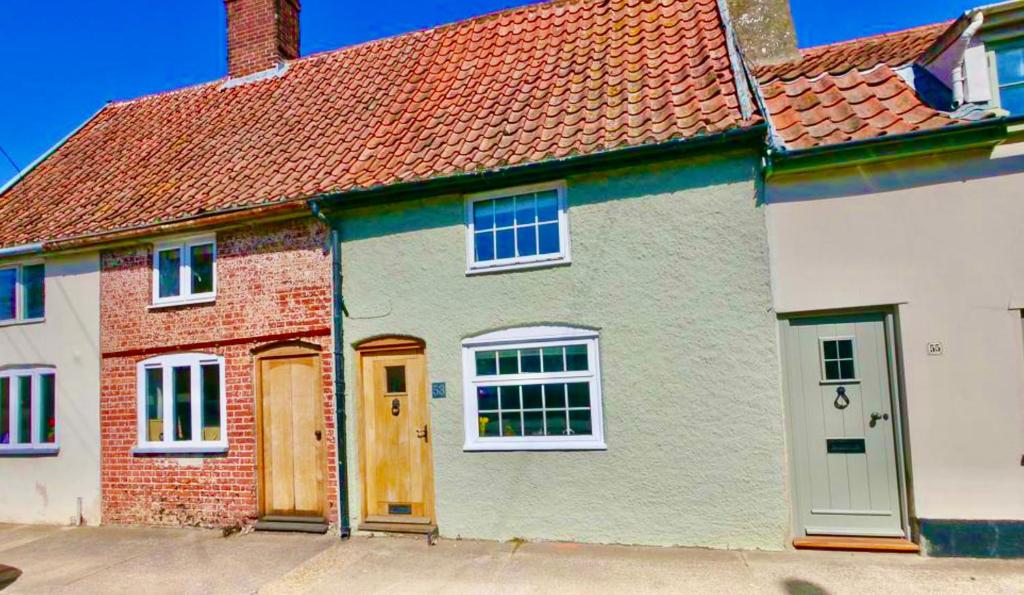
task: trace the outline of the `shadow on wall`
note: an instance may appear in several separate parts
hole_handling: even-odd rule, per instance
[[[992,178],[1024,172],[1024,156],[993,157],[990,150],[959,152],[941,156],[931,156],[908,160],[898,160],[834,170],[830,172],[817,172],[772,178],[765,189],[767,203],[782,203],[883,193],[924,186],[967,182],[973,180]]]
[[[663,195],[746,182],[753,184],[757,177],[757,161],[749,151],[736,151],[710,156],[701,155],[618,169],[603,169],[562,178],[566,180],[569,189],[568,202],[569,209],[591,204]],[[460,226],[465,223],[465,210],[462,194],[443,194],[379,206],[363,206],[354,208],[345,216],[351,219],[349,225],[342,225],[342,240],[348,242],[438,228]],[[751,204],[759,204],[759,198],[755,190],[751,192]],[[364,217],[373,224],[355,224],[354,220]],[[552,182],[561,178],[551,178]]]
[[[0,591],[4,590],[18,580],[22,574],[22,570],[13,567],[0,564]]]
[[[818,584],[800,579],[788,578],[781,581],[782,585],[786,593],[790,595],[829,595],[829,591]]]

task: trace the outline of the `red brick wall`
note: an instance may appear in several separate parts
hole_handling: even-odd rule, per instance
[[[282,59],[293,59],[299,56],[299,0],[225,0],[228,26],[228,64],[230,77],[239,77],[273,68]]]
[[[328,232],[311,218],[224,231],[217,234],[217,300],[213,303],[151,310],[151,246],[121,248],[103,252],[101,264],[101,349],[103,353],[101,407],[103,522],[112,524],[226,526],[247,523],[257,515],[257,475],[253,349],[286,335],[321,345],[327,449],[326,478],[330,519],[336,520],[337,488],[332,359],[329,331],[331,323],[331,256],[325,250]],[[225,357],[228,451],[226,455],[180,456],[135,456],[130,452],[137,442],[136,364],[145,359],[166,352],[200,351]],[[214,342],[228,343],[209,347]]]

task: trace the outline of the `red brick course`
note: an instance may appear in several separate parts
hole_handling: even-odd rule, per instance
[[[281,60],[298,58],[299,52],[299,0],[225,0],[228,24],[228,53],[229,73],[230,77],[240,77],[274,68]]]
[[[217,233],[217,296],[216,303],[150,310],[152,246],[136,246],[105,251],[102,257],[101,288],[101,350],[103,354],[101,406],[103,523],[122,524],[217,527],[246,524],[258,514],[254,374],[252,349],[264,345],[259,337],[288,334],[322,347],[323,397],[327,449],[326,478],[330,520],[336,520],[337,489],[332,356],[329,330],[331,323],[331,256],[325,251],[327,232],[318,222],[307,219],[257,225]],[[226,455],[180,456],[135,456],[130,452],[137,442],[136,364],[147,357],[146,351],[178,347],[177,352],[193,351],[193,345],[206,343],[201,351],[225,357],[228,451]],[[208,347],[214,341],[226,341],[227,345]]]

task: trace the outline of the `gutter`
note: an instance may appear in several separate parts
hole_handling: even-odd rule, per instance
[[[346,417],[344,344],[343,339],[343,321],[344,305],[342,291],[342,271],[340,229],[340,224],[327,218],[322,212],[318,204],[311,201],[309,205],[314,216],[327,225],[330,231],[330,248],[332,255],[332,280],[333,374],[334,382],[337,473],[338,509],[341,539],[346,540],[351,536],[347,468],[347,421]]]
[[[22,180],[67,142],[71,138],[84,128],[91,122],[105,109],[112,104],[108,102],[96,111],[86,120],[61,139],[36,159],[1,186],[0,187],[0,197]]]
[[[43,243],[34,243],[4,248],[0,248],[0,259],[43,253]]]
[[[1006,140],[1010,128],[1013,124],[1024,122],[1024,117],[1012,118],[997,118],[970,122],[940,129],[920,130],[904,134],[848,142],[840,145],[829,145],[796,151],[789,151],[770,148],[766,154],[765,176],[800,173],[818,170],[864,164],[937,153],[953,150],[992,147]]]

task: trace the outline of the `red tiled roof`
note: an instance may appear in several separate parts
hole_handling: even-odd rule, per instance
[[[808,77],[816,77],[826,73],[834,75],[842,74],[854,69],[865,70],[882,63],[896,68],[912,63],[950,26],[951,22],[943,22],[905,30],[803,49],[799,60],[757,69],[757,78],[763,82],[779,78],[786,80]]]
[[[776,142],[781,142],[786,149],[797,150],[944,127],[961,121],[925,104],[910,85],[894,69],[910,64],[927,49],[949,24],[938,24],[905,31],[803,50],[801,60],[757,70],[761,92],[770,115]]]
[[[0,246],[78,237],[321,194],[452,175],[726,131],[753,123],[743,121],[716,0],[557,0],[295,60],[283,76],[223,89],[221,81],[108,106],[26,177],[0,197]]]

